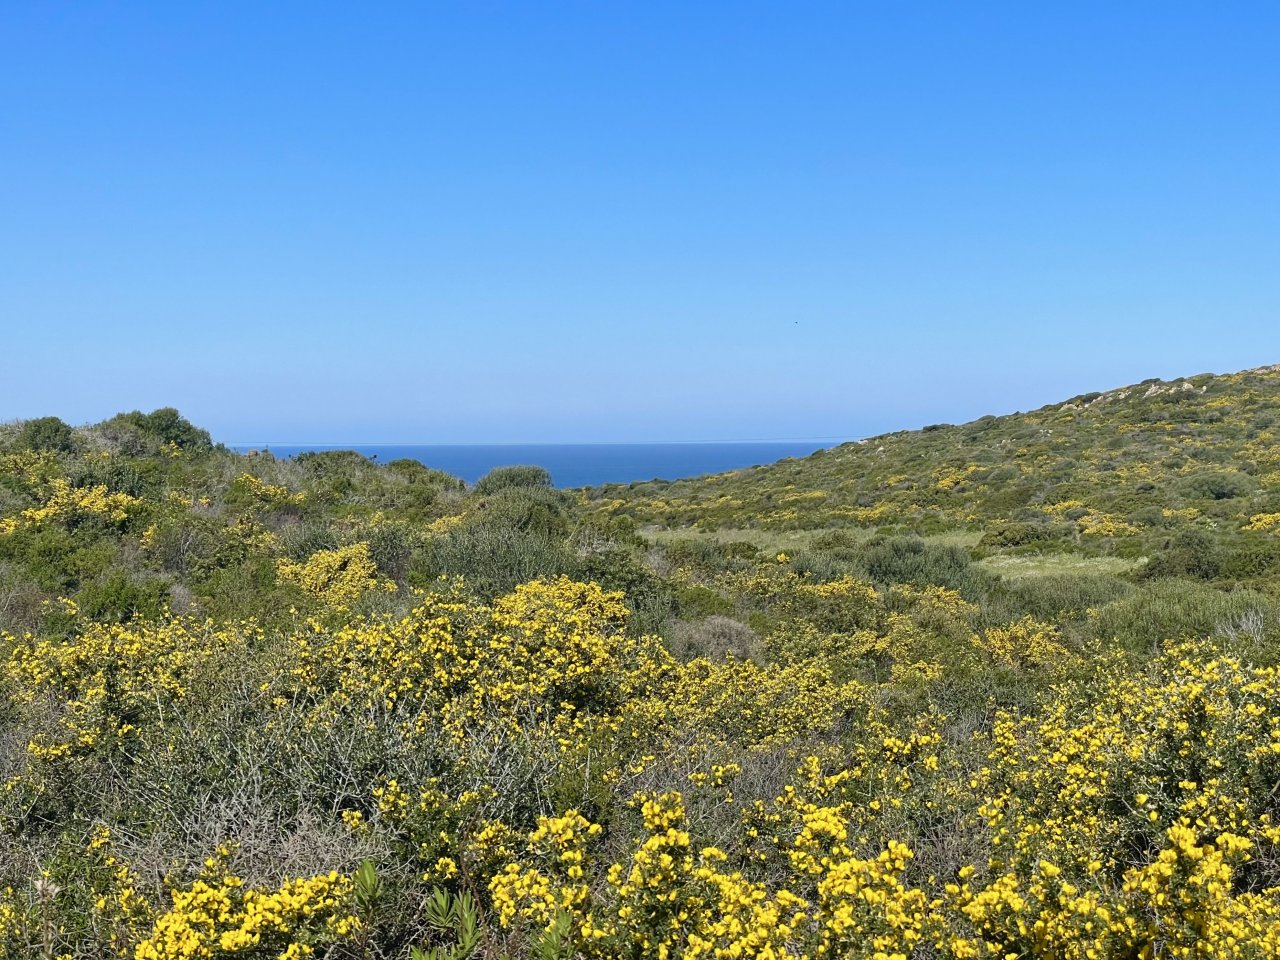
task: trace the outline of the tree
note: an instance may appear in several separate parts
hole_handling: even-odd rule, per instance
[[[26,421],[23,425],[18,437],[19,448],[34,450],[47,450],[63,452],[73,452],[75,448],[75,438],[73,429],[58,417],[50,416]]]

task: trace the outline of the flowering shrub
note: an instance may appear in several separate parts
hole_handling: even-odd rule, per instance
[[[349,604],[371,590],[383,589],[393,593],[396,588],[394,581],[378,581],[377,568],[371,557],[368,543],[357,543],[346,547],[317,551],[301,564],[282,558],[276,563],[280,579],[296,585],[326,604],[337,607]]]
[[[114,750],[130,744],[142,744],[155,725],[191,693],[193,683],[210,683],[220,656],[245,648],[259,628],[252,624],[222,629],[209,622],[177,620],[162,624],[113,625],[90,623],[69,639],[38,639],[29,636],[10,640],[8,656],[0,671],[15,703],[34,706],[53,698],[63,706],[53,730],[36,734],[28,743],[30,757],[47,760],[101,749]]]
[[[267,483],[252,474],[245,472],[237,476],[228,493],[229,502],[249,506],[282,508],[302,506],[307,499],[306,491],[295,493],[285,485]]]
[[[110,493],[105,485],[84,488],[71,486],[66,479],[58,477],[50,481],[48,495],[43,505],[25,510],[15,517],[0,518],[0,534],[10,533],[23,528],[37,528],[53,522],[71,526],[86,520],[95,520],[105,524],[118,525],[124,523],[132,513],[141,506],[141,501],[124,493]]]
[[[1249,522],[1244,528],[1245,530],[1256,531],[1280,531],[1280,513],[1269,513],[1267,514],[1256,514],[1251,517]]]
[[[1059,661],[1076,658],[1053,626],[1031,619],[970,631],[971,605],[944,589],[897,588],[881,625],[888,649],[919,653],[930,629],[965,635],[976,664],[1071,677],[1032,714],[996,709],[988,729],[956,739],[944,714],[896,715],[891,697],[917,682],[838,680],[827,660],[676,662],[651,641],[632,636],[619,594],[561,578],[532,582],[485,605],[448,582],[405,616],[302,622],[281,644],[252,623],[229,629],[191,620],[124,626],[87,623],[67,641],[9,637],[3,678],[15,707],[32,721],[51,703],[60,705],[50,732],[34,735],[7,791],[8,817],[90,763],[126,770],[144,759],[141,749],[173,749],[194,703],[212,703],[221,673],[246,656],[260,672],[252,707],[270,737],[368,736],[437,772],[415,779],[367,770],[351,781],[330,828],[406,867],[401,889],[435,904],[441,888],[474,897],[483,912],[470,934],[518,951],[554,940],[581,957],[764,957],[1265,957],[1280,944],[1280,835],[1273,798],[1280,770],[1280,671],[1250,666],[1204,642],[1174,646],[1140,670],[1113,656],[1060,675]],[[347,860],[326,870],[250,881],[229,866],[231,847],[222,845],[197,874],[150,878],[99,828],[71,872],[93,877],[83,931],[134,960],[180,957],[301,957],[405,935],[373,894],[359,895]],[[19,945],[73,934],[47,922],[68,892],[0,897],[0,935]],[[784,757],[791,769],[767,791],[765,771]],[[683,770],[684,789],[670,789],[673,770]],[[935,684],[952,668],[939,658]]]
[[[155,916],[149,933],[133,948],[133,960],[209,960],[226,957],[298,960],[315,955],[317,947],[349,939],[358,930],[360,920],[351,914],[352,880],[336,873],[287,880],[274,889],[249,888],[241,877],[227,871],[220,856],[206,861],[206,875],[170,891],[171,906]]]
[[[1200,648],[1183,648],[1164,658],[1150,680],[1102,674],[1095,704],[1076,717],[1066,698],[1043,719],[998,719],[981,767],[952,796],[980,800],[966,811],[990,831],[986,855],[944,879],[913,872],[911,847],[892,837],[861,853],[889,813],[865,792],[891,758],[916,756],[923,770],[938,770],[940,738],[927,734],[911,744],[887,736],[881,756],[854,754],[840,774],[824,776],[817,758],[810,758],[770,812],[758,802],[743,808],[744,841],[759,851],[754,869],[731,868],[735,850],[698,844],[679,793],[636,796],[641,830],[628,858],[596,867],[599,828],[572,811],[565,819],[543,819],[527,841],[531,866],[510,865],[490,883],[500,922],[548,927],[567,911],[579,933],[577,947],[585,956],[911,957],[926,947],[943,957],[1265,957],[1280,945],[1280,888],[1274,881],[1277,830],[1262,785],[1274,784],[1280,752],[1280,718],[1272,710],[1280,681],[1273,670],[1254,670]],[[897,779],[895,803],[912,792],[911,778]],[[584,884],[584,869],[605,876],[605,886]],[[1111,704],[1134,703],[1135,714],[1118,718]],[[1214,774],[1204,783],[1185,779],[1193,768]],[[786,872],[770,883],[768,863],[784,863]],[[1242,878],[1264,861],[1267,880]]]
[[[1275,415],[1280,369],[1091,396],[1028,414],[888,436],[792,463],[689,481],[574,493],[548,490],[537,471],[507,472],[478,490],[407,461],[384,468],[354,453],[240,457],[190,436],[171,412],[37,436],[0,424],[0,958],[231,958],[643,960],[649,957],[908,960],[1253,960],[1280,956],[1280,579]]]

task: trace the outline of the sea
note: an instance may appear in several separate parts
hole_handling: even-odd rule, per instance
[[[457,444],[411,445],[373,444],[337,445],[265,444],[235,444],[230,447],[239,452],[268,450],[277,457],[288,458],[304,452],[332,450],[353,450],[381,464],[400,459],[413,459],[472,483],[497,466],[538,465],[548,469],[555,487],[568,488],[659,479],[671,480],[720,473],[790,458],[800,458],[835,445],[835,440],[800,441],[781,441],[558,444]]]

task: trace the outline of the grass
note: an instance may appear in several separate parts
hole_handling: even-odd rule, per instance
[[[811,547],[814,541],[836,529],[841,534],[861,542],[871,540],[879,532],[874,529],[851,527],[799,530],[775,530],[755,528],[719,528],[711,530],[690,527],[675,529],[650,527],[639,532],[653,544],[662,544],[680,540],[699,540],[721,544],[733,542],[748,542],[763,551],[792,551]],[[966,549],[977,545],[983,535],[980,531],[956,530],[922,536],[927,542],[942,546],[958,546]]]
[[[1102,574],[1119,575],[1133,571],[1145,563],[1146,558],[1091,557],[1068,553],[1023,555],[997,555],[978,561],[978,565],[1009,579],[1068,574]]]
[[[648,528],[639,532],[653,544],[663,544],[683,540],[692,540],[723,544],[733,542],[747,542],[763,551],[791,551],[807,548],[826,530],[773,530],[753,528],[724,528],[709,530],[694,528],[672,529]],[[845,531],[861,539],[869,539],[873,532],[862,530]]]

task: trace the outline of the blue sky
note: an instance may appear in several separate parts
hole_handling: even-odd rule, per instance
[[[28,3],[0,6],[0,420],[53,413],[83,423],[126,409],[174,405],[224,441],[425,442],[847,437],[1034,407],[1081,392],[1142,380],[1280,362],[1280,3],[491,3]]]

